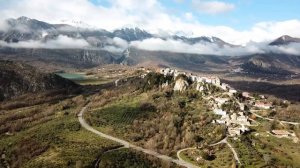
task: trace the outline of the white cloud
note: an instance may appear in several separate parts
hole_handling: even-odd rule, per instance
[[[46,41],[48,42],[34,41],[33,40],[27,41],[23,41],[16,43],[9,43],[2,41],[0,41],[0,46],[10,47],[17,48],[49,48],[56,49],[75,48],[83,48],[90,47],[90,46],[85,40],[81,39],[74,39],[66,36],[60,35],[57,39]]]
[[[1,8],[0,13],[0,17],[5,18],[24,16],[50,22],[51,23],[59,23],[63,20],[80,20],[90,25],[109,30],[113,30],[122,27],[139,27],[148,31],[165,35],[175,33],[188,34],[194,36],[215,36],[220,38],[227,42],[235,44],[247,44],[249,41],[260,42],[274,39],[285,34],[296,37],[300,37],[300,20],[289,20],[277,22],[261,22],[254,25],[250,28],[246,30],[239,31],[227,26],[212,26],[199,23],[192,14],[188,12],[180,17],[176,16],[167,9],[157,0],[107,0],[112,4],[108,7],[96,5],[87,0],[10,0],[9,2],[0,0],[0,6],[6,6]],[[214,0],[213,1],[203,0],[193,1],[208,5],[214,6],[216,7],[207,7],[206,10],[215,10],[215,13],[224,11],[234,8],[234,5]]]
[[[16,43],[8,43],[0,40],[0,46],[18,48],[44,48],[57,49],[76,48],[95,49],[99,49],[104,50],[115,53],[121,53],[129,47],[133,47],[138,48],[143,50],[156,51],[164,51],[178,53],[201,54],[208,55],[231,56],[238,56],[254,54],[263,53],[280,53],[296,55],[300,55],[300,43],[290,43],[289,45],[277,46],[270,46],[268,42],[249,42],[244,46],[240,46],[232,47],[227,45],[220,47],[219,45],[212,43],[198,43],[191,45],[179,40],[168,39],[164,40],[159,38],[154,38],[146,39],[142,41],[133,41],[129,43],[126,41],[117,37],[111,39],[107,39],[107,44],[101,48],[97,48],[90,46],[88,42],[82,39],[76,39],[61,35],[56,39],[50,40],[46,42],[36,41],[31,40],[29,41],[23,41]],[[96,39],[89,39],[90,42]]]
[[[119,47],[123,49],[129,48],[128,47],[128,42],[127,41],[117,37],[114,37],[113,40],[113,44],[114,44]]]
[[[192,0],[193,7],[200,11],[201,12],[211,14],[216,14],[225,13],[231,11],[235,9],[235,5],[230,3],[227,3],[219,1],[201,0]]]
[[[5,19],[1,18],[0,19],[0,31],[4,31],[8,30],[10,26],[8,25]]]
[[[271,53],[269,52],[278,53],[282,53],[289,54],[300,55],[300,43],[294,43],[284,46],[269,46],[267,42],[261,43],[250,42],[245,46],[233,47],[227,46],[221,47],[215,44],[206,43],[206,44],[199,43],[192,45],[177,40],[177,41],[171,39],[165,40],[160,39],[156,38],[148,39],[141,41],[137,41],[131,42],[130,46],[145,50],[156,51],[164,51],[181,53],[200,54],[210,55],[229,56],[237,56],[254,54],[261,53]]]
[[[114,39],[108,40],[109,45],[106,45],[102,48],[101,49],[111,52],[115,52],[120,53],[122,52],[129,47],[129,45],[127,41],[117,37],[112,38]]]
[[[193,18],[193,14],[190,12],[186,12],[185,14],[185,18],[188,20],[192,20]]]

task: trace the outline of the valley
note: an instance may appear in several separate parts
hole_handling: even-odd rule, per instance
[[[0,168],[33,168],[37,167],[50,168],[90,168],[154,168],[237,167],[251,168],[256,167],[300,167],[300,114],[300,55],[297,48],[300,43],[300,39],[292,36],[282,35],[265,42],[251,42],[241,45],[232,44],[214,36],[200,36],[175,33],[150,32],[139,28],[123,28],[111,30],[81,27],[82,22],[70,22],[76,25],[56,24],[23,16],[4,20],[8,28],[0,28]]]

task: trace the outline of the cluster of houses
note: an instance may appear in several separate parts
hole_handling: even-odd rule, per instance
[[[250,126],[250,123],[247,116],[245,116],[243,112],[239,112],[238,114],[233,112],[231,115],[225,111],[221,110],[221,106],[226,103],[231,99],[228,97],[212,97],[213,101],[212,107],[215,114],[219,115],[222,117],[220,119],[213,121],[213,123],[224,124],[227,126],[227,130],[230,136],[237,136],[249,130],[250,129],[246,126]],[[175,78],[179,75],[183,74],[184,75],[188,77],[192,82],[196,82],[197,83],[196,90],[200,91],[201,93],[204,89],[202,83],[211,84],[220,88],[226,93],[230,96],[233,96],[237,91],[229,85],[225,83],[221,83],[220,79],[217,77],[210,77],[198,76],[191,74],[189,74],[172,69],[168,68],[160,69],[160,73],[166,76],[172,76]],[[244,110],[244,104],[239,102],[237,103],[240,107],[240,110]],[[177,87],[176,83],[174,88],[175,90],[180,87]]]
[[[224,124],[226,125],[229,136],[238,136],[248,131],[251,124],[249,119],[247,115],[245,115],[245,102],[241,102],[235,97],[233,97],[237,91],[229,85],[225,83],[221,83],[220,78],[212,76],[208,77],[203,76],[199,76],[169,68],[165,68],[158,71],[165,76],[171,76],[175,78],[180,75],[184,75],[189,78],[192,82],[197,83],[196,90],[201,92],[205,90],[203,84],[210,84],[220,88],[224,91],[223,95],[227,95],[229,96],[218,97],[210,96],[206,99],[212,101],[209,101],[210,106],[215,114],[221,116],[220,119],[214,120],[213,123],[220,124]],[[267,102],[265,97],[259,94],[260,100],[256,100],[250,93],[246,92],[242,92],[242,97],[246,99],[246,103],[257,109],[263,109],[267,110],[273,108],[272,103]],[[238,111],[231,111],[229,112],[222,110],[222,105],[227,103],[232,100],[236,102],[235,103],[239,106]],[[285,136],[289,136],[293,135],[289,132],[280,130],[274,130],[272,133],[276,135]],[[182,91],[182,88],[186,88],[187,82],[181,81],[177,86],[175,82],[174,90]],[[180,87],[179,85],[184,85],[184,87]],[[169,85],[167,83],[163,85]]]
[[[251,125],[249,120],[247,116],[245,116],[243,112],[239,112],[239,114],[233,113],[231,115],[227,114],[228,113],[224,111],[219,109],[216,109],[214,110],[215,114],[221,115],[221,118],[213,121],[213,123],[224,124],[227,126],[227,130],[230,136],[237,136],[248,131],[250,130],[248,129],[250,128],[246,127]]]
[[[206,83],[214,85],[224,90],[226,90],[230,93],[237,93],[237,90],[236,90],[229,85],[225,83],[221,83],[220,79],[218,77],[212,76],[208,77],[202,76],[193,75],[192,73],[188,73],[184,72],[169,68],[164,68],[166,69],[160,69],[160,71],[159,72],[165,76],[172,76],[175,78],[180,75],[184,75],[188,77],[192,82],[201,83]],[[200,86],[202,85],[198,85],[196,89],[200,91],[202,91],[203,87]]]

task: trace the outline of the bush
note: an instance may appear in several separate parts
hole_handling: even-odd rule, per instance
[[[81,127],[80,123],[76,122],[72,122],[68,124],[66,125],[68,126],[66,126],[68,130],[73,131],[79,131]]]
[[[144,91],[150,90],[156,87],[158,87],[164,83],[166,83],[168,81],[170,84],[173,79],[171,76],[169,76],[165,77],[164,75],[152,72],[148,74],[147,73],[146,77],[145,77],[141,87],[143,90]]]
[[[152,111],[150,112],[156,111],[156,107],[154,105],[150,103],[142,103],[139,108],[141,111]]]

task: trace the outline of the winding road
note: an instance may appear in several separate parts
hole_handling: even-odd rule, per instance
[[[217,143],[211,145],[209,146],[219,145],[217,144],[225,143],[231,150],[237,163],[240,164],[242,163],[240,161],[237,153],[230,143],[227,141],[227,137]]]
[[[88,106],[87,104],[85,107],[83,107],[78,115],[78,119],[82,127],[89,131],[102,137],[124,145],[124,147],[133,149],[137,151],[143,152],[143,153],[151,155],[168,162],[172,162],[178,165],[190,168],[196,168],[198,167],[190,163],[180,160],[174,159],[166,155],[163,155],[151,150],[142,148],[130,143],[127,141],[111,136],[103,133],[95,129],[89,125],[88,125],[86,121],[84,120],[83,115],[86,110]]]
[[[223,143],[227,145],[231,150],[237,163],[240,164],[242,163],[240,161],[237,153],[230,143],[227,141],[227,137],[218,142],[210,145],[208,146],[213,146],[221,144],[223,144]],[[180,153],[186,150],[195,149],[197,148],[194,147],[190,147],[192,148],[188,148],[182,149],[177,152],[177,158],[178,156],[179,160],[183,160],[182,161],[184,160],[180,157]]]
[[[264,117],[256,113],[256,110],[250,110],[250,114],[251,113],[257,117],[262,119],[270,121],[274,121],[274,119],[270,118]],[[284,121],[278,120],[280,123],[294,125],[299,125],[300,123],[298,122],[294,122]]]
[[[177,156],[179,160],[183,161],[185,160],[180,157],[180,153],[186,150],[195,149],[197,148],[195,147],[191,147],[189,148],[185,148],[178,151],[177,152]]]

